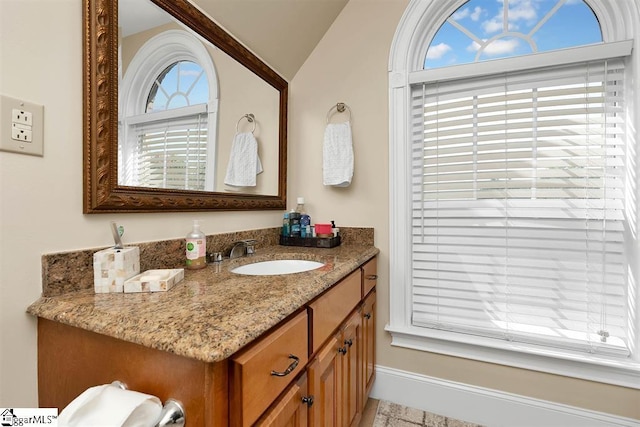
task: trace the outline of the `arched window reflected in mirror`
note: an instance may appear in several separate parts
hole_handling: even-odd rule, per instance
[[[119,155],[122,167],[119,172],[119,180],[122,185],[142,187],[190,190],[213,190],[215,177],[217,92],[216,74],[210,55],[196,38],[182,31],[170,30],[152,38],[139,50],[126,71],[121,90],[120,140]]]

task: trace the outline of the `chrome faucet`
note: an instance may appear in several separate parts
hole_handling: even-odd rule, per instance
[[[243,240],[235,242],[230,252],[229,258],[232,259],[246,256],[251,255],[255,253],[255,246],[258,241],[251,239]]]

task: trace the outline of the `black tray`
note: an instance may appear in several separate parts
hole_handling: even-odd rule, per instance
[[[280,235],[280,245],[289,246],[313,247],[322,248],[332,248],[340,245],[341,240],[339,235],[335,237],[327,238],[308,238],[292,237],[284,236]]]

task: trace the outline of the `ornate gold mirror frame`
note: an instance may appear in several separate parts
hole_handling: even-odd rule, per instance
[[[221,210],[259,210],[286,209],[287,104],[288,94],[288,84],[278,74],[186,0],[150,0],[197,33],[239,62],[276,89],[280,93],[279,112],[279,151],[278,194],[272,196],[232,193],[173,190],[123,186],[118,185],[118,9],[117,0],[83,0],[84,12],[84,93],[83,107],[84,113],[83,172],[84,213],[196,211]]]

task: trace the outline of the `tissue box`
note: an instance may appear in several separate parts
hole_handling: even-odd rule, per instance
[[[148,270],[125,281],[124,286],[124,293],[147,292],[156,292],[167,291],[184,278],[184,269],[157,269],[155,270]]]
[[[138,247],[126,247],[121,249],[110,248],[96,252],[93,256],[94,276],[94,289],[96,293],[123,292],[126,279],[130,278],[140,273],[140,256]]]

